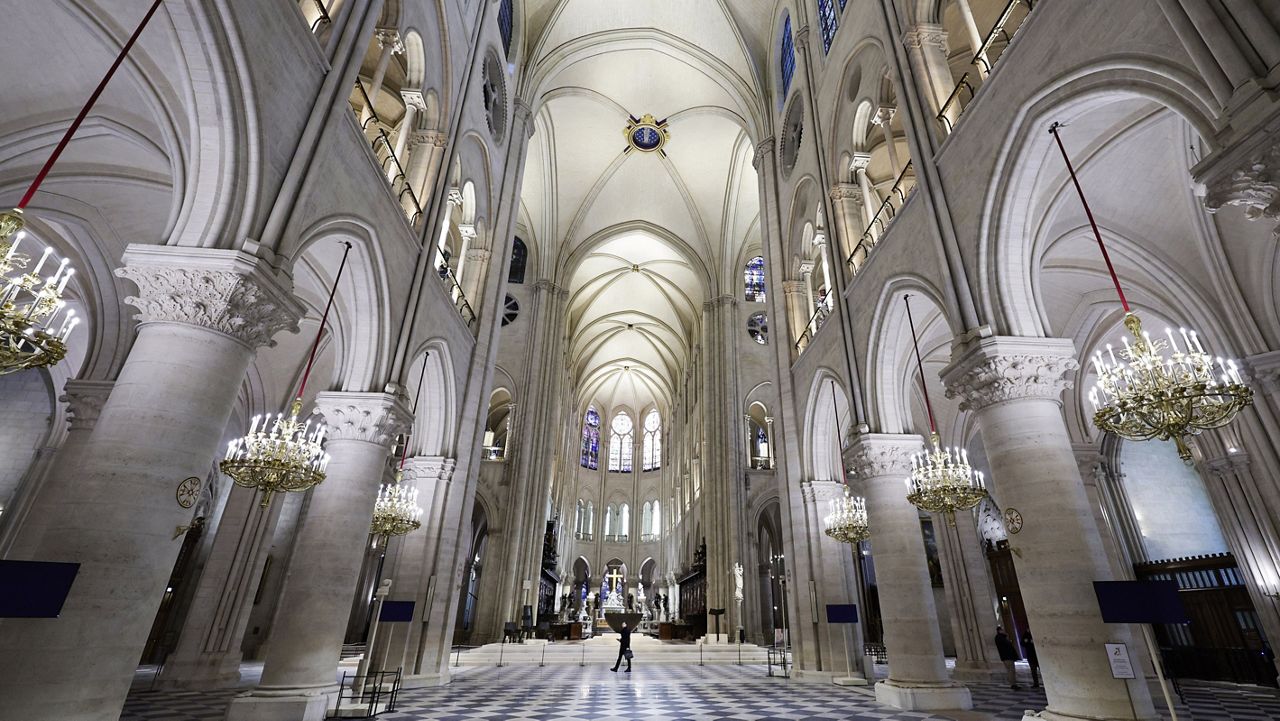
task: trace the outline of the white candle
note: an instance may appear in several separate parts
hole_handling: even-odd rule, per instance
[[[1178,348],[1171,328],[1166,327],[1166,333],[1168,337],[1171,349],[1173,353],[1178,353],[1180,352]]]
[[[62,278],[57,290],[57,294],[61,295],[71,278],[76,272],[74,268],[70,268]]]
[[[21,241],[25,238],[25,232],[19,232],[16,236],[10,248],[6,254],[4,260],[9,261],[15,254]]]
[[[43,265],[52,252],[52,248],[46,248],[40,260],[36,266],[30,273],[38,275]]]

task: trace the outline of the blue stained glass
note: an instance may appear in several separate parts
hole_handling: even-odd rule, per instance
[[[782,98],[786,98],[795,70],[795,57],[794,42],[789,14],[784,23],[781,40],[781,56]]]
[[[840,10],[841,8],[842,12],[846,5],[847,0],[839,0]]]
[[[504,49],[504,53],[509,55],[513,33],[513,19],[514,15],[513,4],[513,0],[502,0],[499,10],[498,17],[498,23]]]
[[[824,54],[828,53],[835,36],[838,23],[834,6],[832,0],[818,0],[818,11],[823,44]],[[841,5],[843,8],[843,0]]]
[[[762,256],[756,256],[748,261],[744,270],[745,292],[746,301],[766,302],[766,290],[764,268],[764,260]]]
[[[600,416],[594,408],[590,408],[587,412],[583,428],[583,433],[580,466],[593,470],[598,469],[599,455]]]
[[[639,148],[646,151],[656,149],[660,143],[660,133],[652,127],[644,126],[635,129],[632,134],[633,143]]]

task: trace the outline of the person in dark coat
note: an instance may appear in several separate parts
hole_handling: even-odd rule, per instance
[[[631,631],[626,622],[622,622],[619,641],[620,645],[618,659],[610,671],[617,672],[621,663],[625,658],[627,665],[626,672],[630,674],[632,661],[630,650],[630,643]]]
[[[1001,660],[1006,668],[1010,687],[1015,690],[1021,689],[1017,681],[1015,662],[1019,657],[1011,639],[1005,633],[1002,627],[997,627],[994,641]]]
[[[1036,649],[1032,635],[1029,629],[1023,631],[1022,644],[1025,657],[1029,665],[1033,682],[1032,687],[1037,689],[1040,685],[1040,680],[1038,660]]]

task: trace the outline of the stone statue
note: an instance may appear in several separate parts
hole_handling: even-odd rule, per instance
[[[734,597],[735,601],[742,602],[744,597],[743,592],[743,568],[740,563],[735,563],[733,568],[734,580],[735,584]]]

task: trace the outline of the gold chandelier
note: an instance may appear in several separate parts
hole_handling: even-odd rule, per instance
[[[398,469],[394,482],[384,484],[380,487],[371,524],[371,533],[385,538],[405,535],[421,527],[420,520],[423,510],[417,503],[418,489],[403,482],[403,471]]]
[[[974,470],[969,463],[966,449],[942,448],[928,391],[908,294],[904,298],[925,403],[930,425],[930,448],[912,456],[911,476],[907,483],[907,500],[925,512],[943,514],[950,525],[955,525],[954,512],[971,510],[987,496],[982,474]]]
[[[299,389],[290,407],[289,415],[277,414],[273,421],[269,415],[254,417],[248,434],[229,443],[225,459],[219,463],[220,470],[240,486],[261,491],[263,495],[260,505],[266,508],[274,493],[306,491],[324,481],[329,458],[323,447],[327,428],[323,421],[299,421],[304,393],[327,322],[338,284],[345,268],[351,245],[348,241],[340,265],[335,277]]]
[[[1054,122],[1050,128],[1086,214],[1125,314],[1123,323],[1134,339],[1123,338],[1125,349],[1118,352],[1108,343],[1106,357],[1099,350],[1092,360],[1098,378],[1088,397],[1095,409],[1094,422],[1099,429],[1130,440],[1174,440],[1181,458],[1190,464],[1193,455],[1186,439],[1205,430],[1226,426],[1244,408],[1252,404],[1253,392],[1243,381],[1235,361],[1206,353],[1195,330],[1179,329],[1183,343],[1180,349],[1173,330],[1166,327],[1167,343],[1143,331],[1140,320],[1130,307],[1080,184],[1058,132],[1062,124]]]
[[[18,252],[25,237],[24,224],[20,208],[10,212],[0,213],[0,375],[53,365],[65,358],[67,338],[79,322],[74,310],[66,308],[67,304],[62,295],[75,272],[67,259],[55,260],[51,248],[47,248],[33,266],[31,256]],[[47,267],[53,272],[47,276],[43,275]]]
[[[868,517],[864,498],[852,495],[846,485],[843,497],[831,502],[831,512],[824,518],[825,534],[838,542],[852,544],[867,540],[870,536]]]
[[[1133,440],[1174,440],[1180,457],[1187,462],[1193,458],[1185,437],[1228,424],[1241,409],[1252,403],[1253,391],[1244,384],[1235,361],[1212,356],[1204,351],[1195,331],[1180,329],[1183,345],[1180,349],[1171,328],[1166,328],[1168,343],[1142,330],[1140,319],[1131,312],[1125,315],[1124,323],[1134,340],[1124,339],[1125,348],[1117,353],[1109,343],[1106,357],[1099,349],[1092,360],[1098,379],[1088,395],[1095,410],[1094,423],[1102,430]],[[1166,349],[1172,351],[1168,357],[1162,352]]]

